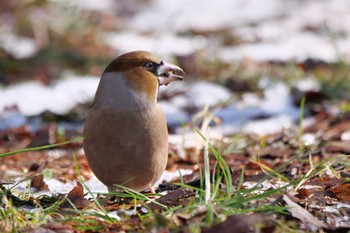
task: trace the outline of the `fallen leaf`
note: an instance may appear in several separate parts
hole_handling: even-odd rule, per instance
[[[82,185],[78,182],[77,181],[77,185],[68,193],[67,198],[70,202],[74,204],[76,208],[81,209],[85,208],[86,207],[90,204],[90,203],[91,202],[84,198],[83,193],[84,195],[84,190]],[[62,206],[64,208],[70,207],[72,205],[67,201],[63,203]]]
[[[299,189],[297,190],[298,194],[298,198],[304,199],[310,196],[312,193],[308,190],[304,188]]]
[[[338,198],[344,201],[350,201],[350,184],[348,183],[344,183],[346,184],[339,185],[331,189],[331,190],[336,196]]]
[[[44,178],[43,174],[39,174],[39,175],[34,176],[31,181],[30,186],[30,187],[34,188],[38,191],[50,190],[48,189],[48,185],[44,182]]]
[[[196,194],[195,193],[192,189],[182,187],[178,189],[173,191],[169,191],[169,193],[157,199],[156,201],[160,203],[170,207],[175,206],[184,205],[188,204],[190,197],[192,197]],[[147,206],[151,209],[162,209],[162,207],[161,206],[156,204],[157,203],[151,203]]]

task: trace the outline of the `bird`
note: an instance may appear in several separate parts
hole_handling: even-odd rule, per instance
[[[158,94],[159,86],[183,80],[185,73],[181,68],[165,61],[149,51],[133,51],[121,55],[113,60],[105,69],[100,79],[94,100],[87,113],[83,133],[84,140],[83,147],[89,165],[92,171],[99,180],[108,187],[108,191],[119,191],[121,186],[137,191],[141,191],[152,188],[165,170],[168,157],[168,132],[166,118],[158,101]]]

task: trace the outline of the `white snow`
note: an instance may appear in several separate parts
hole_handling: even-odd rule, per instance
[[[190,105],[195,107],[198,108],[202,108],[205,106],[212,106],[220,103],[227,100],[232,97],[232,93],[226,88],[222,86],[212,83],[203,81],[199,81],[192,84],[188,87],[188,91],[185,94],[187,97]]]
[[[199,41],[195,38],[175,36],[175,35],[169,33],[165,34],[154,35],[152,36],[139,34],[134,32],[120,32],[118,33],[109,33],[105,35],[105,43],[113,48],[126,52],[137,50],[143,50],[155,52],[161,56],[178,55],[185,55],[193,53],[197,49],[199,49],[205,46],[205,42]]]
[[[71,76],[70,78],[59,80],[52,86],[46,86],[40,83],[33,81],[12,85],[0,92],[0,112],[4,111],[5,107],[14,105],[18,106],[20,113],[27,116],[37,115],[47,110],[51,111],[58,114],[63,114],[68,112],[78,104],[86,102],[93,99],[93,98],[99,79],[95,77],[87,76],[83,77]]]
[[[104,12],[108,11],[112,11],[114,6],[113,0],[101,0],[97,1],[93,0],[76,0],[71,3],[73,3],[78,7],[81,9],[97,11],[104,11]]]
[[[154,0],[151,4],[138,14],[130,23],[129,27],[134,30],[141,31],[156,31],[154,30],[175,31],[195,30],[202,31],[215,31],[224,28],[242,24],[256,23],[264,19],[280,15],[284,12],[284,2],[277,0],[219,0],[215,1],[207,0],[191,0],[193,1],[180,0],[172,2],[159,0]]]
[[[189,114],[188,114],[184,111],[174,105],[173,105],[168,102],[164,101],[160,101],[159,103],[161,104],[162,108],[167,120],[167,124],[170,125],[180,125],[180,124],[188,122],[190,118]]]
[[[15,58],[20,59],[28,58],[34,56],[38,51],[38,49],[34,40],[34,39],[26,37],[17,37],[12,34],[9,32],[1,32],[0,30],[0,45],[7,53],[12,54]]]

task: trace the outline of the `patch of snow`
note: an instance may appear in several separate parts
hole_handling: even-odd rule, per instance
[[[198,145],[199,136],[197,133],[191,132],[187,132],[183,134],[170,134],[168,138],[168,142],[171,144],[176,145],[180,145],[184,148],[190,148],[197,147]]]
[[[283,181],[279,181],[272,183],[270,181],[266,180],[261,183],[259,183],[252,181],[248,181],[243,183],[243,187],[245,187],[246,189],[250,189],[259,188],[255,191],[251,193],[259,194],[263,193],[267,190],[274,189],[289,185],[289,183]],[[291,187],[287,187],[287,190],[293,188]]]
[[[162,95],[173,95],[175,93],[181,93],[186,91],[187,89],[188,91],[188,83],[185,81],[177,81],[167,85],[168,86],[163,85],[159,87],[159,94]],[[186,77],[185,75],[185,79],[186,81]]]
[[[304,92],[309,91],[319,91],[321,87],[320,84],[315,78],[311,77],[307,77],[303,79],[301,79],[296,81],[295,85],[297,89]]]
[[[66,183],[64,183],[54,178],[49,179],[45,178],[44,180],[45,182],[48,186],[51,193],[57,193],[66,194],[70,191],[76,186],[76,182],[75,181]],[[107,187],[101,182],[93,175],[92,178],[87,181],[85,181],[85,185],[88,187],[91,192],[96,193],[94,192],[103,193],[107,193],[108,191]],[[84,194],[88,191],[84,189]],[[92,197],[89,194],[88,197]]]
[[[226,124],[217,125],[210,128],[210,133],[209,135],[210,139],[217,138],[221,139],[221,140],[226,136],[230,136],[233,134],[241,131],[241,125],[235,124],[228,124],[224,123]]]
[[[345,131],[341,134],[340,139],[343,141],[349,141],[350,143],[350,130],[346,130],[348,131]]]
[[[315,118],[313,117],[307,117],[309,118],[305,118],[303,121],[303,123],[302,127],[305,128],[315,123]]]
[[[332,206],[323,206],[322,209],[324,212],[331,213],[336,213],[338,214],[340,209],[349,209],[350,207],[350,205],[346,203],[337,203],[336,205]],[[344,219],[341,220],[347,220],[347,221],[349,220],[349,216],[343,216]],[[315,208],[320,208],[320,206],[315,206]]]
[[[319,27],[326,26],[331,29],[340,30],[347,30],[349,33],[350,19],[349,11],[350,7],[350,2],[346,0],[333,0],[331,1],[309,1],[301,7],[294,11],[295,14],[291,14],[291,18],[300,20],[304,22],[304,25],[310,25],[316,28]],[[322,12],[322,14],[319,13]]]
[[[7,53],[12,54],[15,58],[19,59],[23,59],[27,58],[32,57],[38,52],[38,48],[34,40],[35,39],[24,37],[17,37],[12,34],[9,32],[4,32],[0,33],[0,45]]]
[[[337,50],[340,51],[340,56],[345,60],[350,61],[350,35],[346,38],[335,41],[336,47],[337,45]]]
[[[212,106],[220,103],[227,100],[232,97],[232,93],[226,88],[222,86],[212,83],[203,81],[199,81],[190,85],[188,89],[191,90],[185,93],[185,94],[188,98],[190,105],[195,107],[198,108],[202,108],[205,106]]]
[[[222,126],[217,126],[218,131],[220,129],[223,134],[233,133],[242,130],[249,133],[256,133],[260,135],[274,133],[291,126],[295,120],[299,119],[300,110],[296,107],[293,104],[290,93],[290,88],[282,82],[271,84],[268,79],[264,80],[261,80],[260,86],[265,87],[263,99],[252,93],[248,93],[242,96],[242,100],[235,101],[228,106],[221,109],[217,112],[217,116],[222,120]],[[271,117],[266,119],[254,120],[261,117]],[[225,126],[230,128],[224,130]]]
[[[5,109],[3,113],[1,114],[0,115],[0,130],[15,128],[26,124],[27,120],[26,118],[15,109]]]
[[[19,111],[25,115],[36,115],[46,110],[47,106],[54,104],[50,101],[52,93],[49,89],[42,84],[34,81],[22,83],[9,86],[4,92],[0,93],[0,99],[2,99],[1,106],[2,110],[7,106],[15,105],[18,106]]]
[[[165,170],[161,177],[160,178],[155,184],[154,187],[156,187],[160,184],[164,182],[169,182],[176,178],[180,177],[180,172],[182,176],[190,174],[192,174],[193,171],[189,169],[180,169],[173,172],[172,172]]]
[[[302,188],[309,190],[309,189],[311,190],[315,189],[320,190],[324,189],[319,185],[304,184],[306,185],[302,185]]]
[[[98,179],[94,174],[88,181],[85,181],[86,186],[88,187],[91,192],[106,193],[108,192],[108,188],[99,180]]]
[[[97,1],[93,0],[76,0],[74,1],[73,1],[75,5],[81,9],[95,11],[108,11],[106,12],[111,11],[114,9],[114,2],[111,0],[101,0]]]
[[[266,42],[246,44],[236,47],[226,47],[219,50],[218,57],[219,57],[228,62],[235,62],[244,58],[252,59],[258,61],[282,61],[286,62],[295,60],[296,61],[301,62],[309,58],[320,59],[329,62],[334,62],[339,60],[339,55],[334,48],[334,44],[327,38],[321,37],[312,33],[298,33],[281,38],[277,41],[273,42]]]
[[[190,54],[196,51],[200,46],[204,46],[205,44],[197,42],[199,41],[192,38],[176,36],[171,34],[163,34],[155,36],[151,36],[138,34],[133,32],[125,32],[123,33],[110,33],[106,34],[105,39],[105,43],[113,48],[117,50],[122,50],[122,52],[127,52],[137,50],[141,50],[152,51],[162,56],[162,57],[172,55],[185,55]]]
[[[166,101],[160,101],[159,103],[161,104],[162,108],[167,120],[167,124],[170,125],[180,125],[189,121],[190,117],[187,113],[174,105],[173,105]]]
[[[264,114],[264,111],[256,106],[254,107],[245,105],[238,106],[243,103],[236,103],[238,104],[233,104],[227,107],[223,108],[218,111],[216,115],[222,120],[224,124],[240,126],[246,123],[252,119],[253,118],[260,116]]]
[[[170,99],[169,102],[170,103],[174,106],[178,107],[179,108],[184,108],[188,106],[188,100],[185,96],[181,95],[177,95],[179,96],[175,96]]]
[[[307,146],[309,146],[315,144],[316,140],[316,136],[315,135],[310,133],[305,133],[307,134],[303,134],[301,137],[301,141]]]
[[[111,211],[107,213],[108,216],[115,219],[119,222],[123,220],[122,219],[119,215],[119,211]],[[103,215],[106,214],[101,211],[102,212],[101,214]],[[132,214],[128,215],[131,216],[131,215]]]
[[[348,10],[350,6],[349,1],[343,0],[336,0],[334,1],[307,1],[301,6],[294,1],[284,2],[282,17],[272,17],[260,21],[255,25],[248,25],[240,24],[232,30],[233,35],[244,40],[246,43],[238,46],[222,48],[219,54],[219,57],[223,56],[226,61],[236,61],[244,58],[248,58],[260,61],[280,60],[286,62],[292,60],[302,61],[308,58],[320,59],[330,63],[342,59],[350,59],[350,47],[349,43],[350,37],[350,15]]]
[[[289,115],[293,120],[298,119],[300,114],[300,110],[296,107],[293,104],[292,98],[290,94],[290,87],[285,84],[285,83],[280,82],[268,87],[264,90],[264,98],[260,106],[261,108],[265,113],[274,115],[281,114]]]
[[[176,31],[196,30],[203,31],[215,31],[219,29],[226,28],[242,24],[256,23],[266,18],[275,17],[284,13],[284,3],[278,0],[247,0],[243,1],[239,0],[219,0],[215,1],[207,0],[195,0],[189,1],[181,0],[174,2],[155,0],[131,21],[129,27],[134,30],[143,32],[148,31],[155,31],[159,30]]]
[[[40,83],[34,81],[22,83],[10,86],[2,92],[0,92],[0,113],[8,106],[18,106],[19,111],[26,116],[30,116],[37,115],[47,110],[51,111],[58,114],[65,114],[75,107],[77,104],[86,102],[93,99],[94,94],[98,84],[99,79],[92,77],[77,77],[73,76],[70,78],[60,80],[55,84],[51,86],[46,86]]]
[[[293,124],[293,120],[290,116],[286,115],[280,115],[266,119],[252,121],[243,126],[242,131],[246,133],[252,133],[263,136],[264,135],[269,134],[273,134],[281,131],[282,130],[290,128]]]
[[[53,193],[62,193],[66,194],[67,193],[76,185],[75,182],[68,183],[64,183],[59,181],[56,179],[45,179],[45,181],[48,185],[49,186],[49,190]],[[169,182],[175,178],[179,177],[181,172],[181,175],[187,175],[192,173],[192,170],[188,169],[179,169],[179,170],[172,172],[165,170],[159,180],[155,183],[154,187],[156,187],[163,182]],[[97,177],[93,175],[92,178],[87,181],[85,181],[85,184],[89,189],[92,193],[108,193],[108,188],[100,181],[99,181]],[[87,193],[87,190],[83,191]],[[88,197],[90,197],[90,194],[88,194]]]
[[[44,177],[44,181],[48,186],[49,190],[53,193],[57,194],[58,193],[62,194],[66,194],[74,188],[76,184],[76,182],[70,182],[64,183],[54,178],[49,179],[45,178]]]

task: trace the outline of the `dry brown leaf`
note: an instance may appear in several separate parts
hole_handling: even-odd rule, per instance
[[[182,187],[178,189],[173,191],[169,191],[169,193],[157,199],[156,201],[167,206],[172,207],[172,206],[185,205],[189,202],[189,199],[195,195],[195,193],[192,189]],[[162,209],[162,207],[161,206],[154,203],[151,203],[147,206],[151,209]]]
[[[34,188],[38,191],[50,190],[48,189],[48,185],[44,182],[44,178],[43,174],[39,174],[39,175],[34,176],[31,181],[30,186],[30,187]]]
[[[298,194],[298,198],[304,199],[308,197],[312,194],[309,190],[304,188],[301,188],[297,190]]]
[[[350,201],[350,185],[349,183],[345,183],[345,184],[340,185],[333,188],[331,190],[337,197],[338,198],[344,201]]]
[[[84,198],[83,193],[84,195],[84,190],[82,185],[78,182],[77,181],[77,185],[68,193],[67,198],[70,202],[74,204],[76,208],[81,209],[82,209],[86,207],[90,204],[90,203],[91,202]],[[67,201],[62,204],[62,207],[65,207],[63,208],[69,207],[71,204]]]

